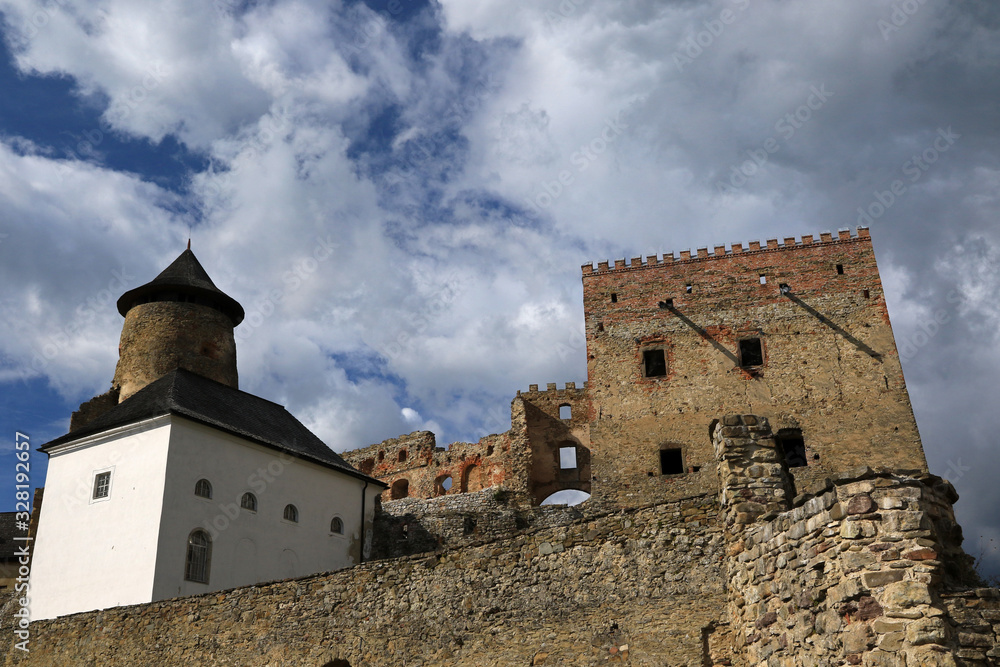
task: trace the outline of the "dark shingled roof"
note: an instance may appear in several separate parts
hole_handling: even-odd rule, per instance
[[[16,531],[15,516],[16,518],[16,512],[5,512],[0,514],[0,560],[7,560],[15,558],[15,551],[25,542],[16,543],[12,538],[16,535],[25,535],[27,531]]]
[[[241,305],[234,299],[217,288],[189,247],[172,263],[150,282],[129,291],[122,295],[117,302],[118,310],[124,317],[133,306],[148,301],[157,294],[172,293],[193,297],[198,297],[216,305],[217,309],[229,316],[235,327],[243,320],[245,313]]]
[[[309,460],[385,487],[384,483],[355,469],[316,436],[280,405],[180,368],[158,379],[85,426],[53,440],[41,447],[40,451],[46,452],[59,445],[97,433],[166,414],[178,415],[304,459]]]

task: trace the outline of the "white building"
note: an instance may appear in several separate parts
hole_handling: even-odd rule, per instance
[[[33,620],[122,605],[134,604],[340,569],[361,562],[368,553],[375,501],[386,485],[352,468],[281,406],[235,388],[235,358],[220,361],[233,367],[230,385],[187,369],[205,367],[203,337],[218,337],[219,304],[225,305],[233,327],[242,319],[242,308],[233,311],[189,250],[154,281],[125,295],[137,303],[119,303],[129,330],[130,318],[160,329],[139,341],[123,332],[121,358],[111,393],[80,407],[89,420],[41,448],[50,458],[32,565],[30,611]],[[207,327],[173,325],[202,314],[208,321]],[[163,356],[141,348],[152,340],[171,352]],[[165,363],[175,367],[146,385],[135,378],[158,376]],[[124,385],[135,391],[115,406],[113,402]],[[125,369],[129,358],[141,360]]]

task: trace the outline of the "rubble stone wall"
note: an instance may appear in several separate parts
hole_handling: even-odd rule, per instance
[[[50,667],[107,664],[128,666],[198,664],[216,665],[325,666],[337,658],[354,667],[381,665],[464,665],[479,667],[518,665],[673,665],[701,667],[725,602],[722,577],[723,539],[716,521],[717,500],[704,497],[607,515],[567,525],[526,532],[499,541],[426,555],[367,563],[348,570],[205,595],[86,613],[31,624],[31,653],[9,650],[10,617],[0,619],[1,664]]]
[[[745,665],[956,665],[960,655],[986,659],[986,652],[996,648],[992,618],[995,593],[958,595],[946,603],[945,591],[976,583],[969,559],[961,549],[961,535],[951,506],[958,497],[950,483],[932,475],[909,476],[864,468],[847,471],[795,499],[791,510],[786,491],[787,470],[771,462],[779,459],[767,420],[751,416],[726,416],[715,428],[715,445],[724,486],[722,500],[727,535],[729,614],[736,653]],[[968,612],[952,616],[967,604]]]

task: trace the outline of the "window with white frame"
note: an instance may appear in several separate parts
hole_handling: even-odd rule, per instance
[[[104,471],[95,473],[92,499],[97,500],[109,498],[110,493],[111,471]]]

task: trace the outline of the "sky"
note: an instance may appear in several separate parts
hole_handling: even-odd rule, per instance
[[[510,399],[530,384],[586,380],[580,265],[596,261],[870,225],[903,368],[931,469],[956,484],[967,549],[991,573],[1000,573],[1000,469],[996,378],[1000,376],[999,231],[1000,7],[989,0],[847,0],[840,2],[769,0],[367,0],[167,0],[149,4],[120,0],[0,0],[0,309],[1,482],[0,510],[13,510],[15,432],[26,434],[34,447],[66,432],[70,411],[111,385],[122,321],[113,304],[121,293],[151,279],[191,243],[216,285],[244,304],[248,319],[236,330],[241,389],[281,403],[336,450],[352,449],[418,429],[434,430],[441,445],[508,429]],[[32,453],[32,483],[43,483],[45,456]]]

